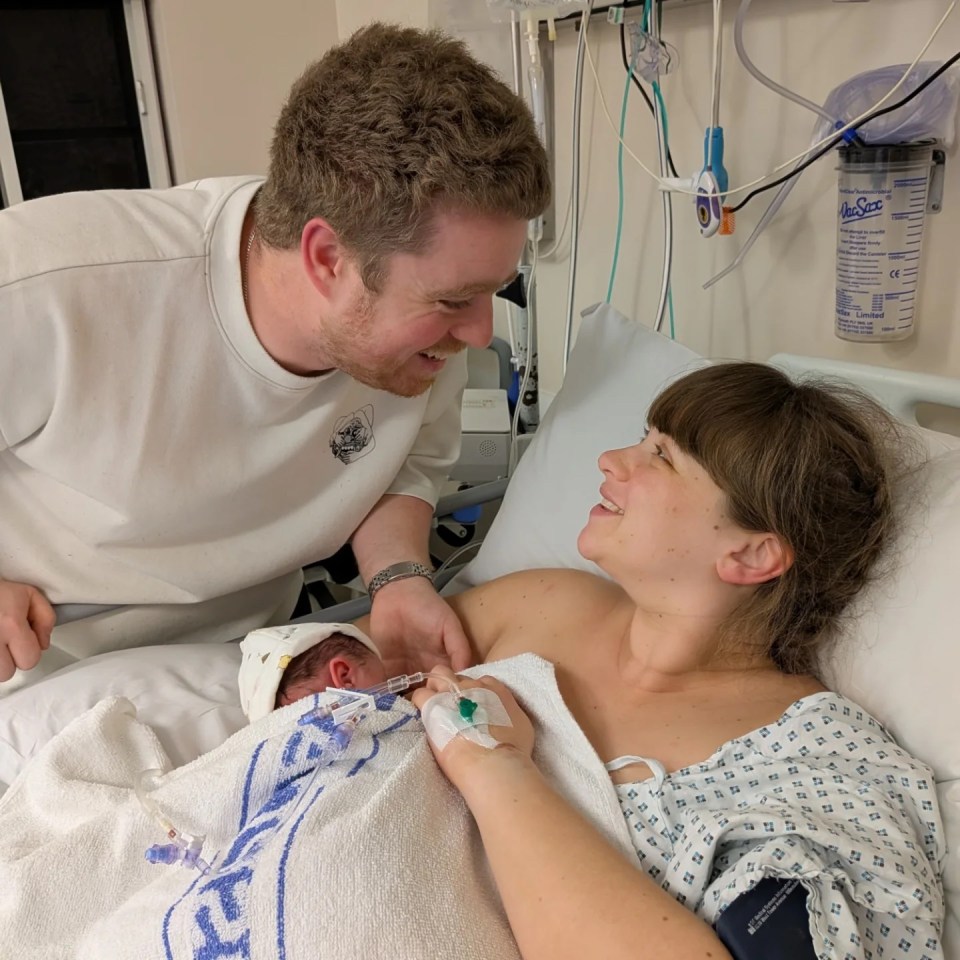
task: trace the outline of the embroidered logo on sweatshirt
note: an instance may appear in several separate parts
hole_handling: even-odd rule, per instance
[[[373,405],[368,404],[360,409],[338,419],[329,442],[333,455],[345,464],[349,464],[367,455],[375,449],[375,439],[373,430],[374,410]]]

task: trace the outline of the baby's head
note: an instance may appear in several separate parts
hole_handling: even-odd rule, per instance
[[[329,687],[348,689],[364,689],[387,680],[386,671],[382,662],[374,652],[357,639],[341,633],[333,633],[326,639],[292,658],[284,670],[276,696],[275,708],[282,707],[310,695],[323,692]]]

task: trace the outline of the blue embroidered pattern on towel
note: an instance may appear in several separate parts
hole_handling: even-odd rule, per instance
[[[286,959],[285,920],[288,863],[298,832],[306,817],[316,812],[318,800],[333,780],[352,778],[380,752],[379,738],[409,723],[415,716],[407,712],[384,728],[361,740],[368,752],[358,756],[355,751],[329,766],[322,756],[331,741],[332,720],[327,716],[295,728],[276,749],[266,749],[272,741],[262,741],[254,750],[244,777],[237,835],[228,846],[225,856],[214,859],[214,875],[192,877],[186,890],[167,910],[163,924],[163,944],[166,960],[213,960],[249,957],[251,941],[249,896],[257,871],[273,870],[276,893],[276,957],[280,960]],[[378,700],[378,709],[389,710],[396,697],[388,696]],[[261,856],[268,847],[275,849],[280,848],[280,858]],[[278,755],[280,760],[272,771],[266,757]],[[180,933],[175,939],[170,932],[175,922]],[[327,768],[314,778],[319,766]]]

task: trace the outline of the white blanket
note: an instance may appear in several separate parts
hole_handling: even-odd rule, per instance
[[[165,839],[158,823],[143,810],[132,789],[142,770],[169,765],[158,740],[124,698],[102,701],[50,742],[0,801],[0,957],[156,960],[212,960],[219,957],[300,958],[514,958],[518,955],[469,812],[435,765],[415,710],[402,699],[364,719],[342,759],[310,776],[327,734],[313,725],[297,726],[303,703],[284,708],[234,735],[218,749],[162,777],[151,798],[182,832],[205,835],[204,858],[222,866],[216,874],[146,863],[144,849]],[[472,670],[501,677],[516,693],[537,727],[536,759],[547,778],[629,858],[635,856],[608,774],[559,697],[551,665],[531,654]]]

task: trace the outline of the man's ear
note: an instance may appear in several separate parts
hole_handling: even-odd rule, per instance
[[[327,663],[332,686],[341,689],[352,689],[356,687],[356,666],[350,659],[342,655],[336,655]]]
[[[348,261],[342,244],[337,233],[327,221],[320,217],[309,220],[301,233],[301,259],[308,278],[315,289],[328,299],[332,299],[337,291],[337,281],[342,275]]]
[[[738,585],[757,585],[776,579],[793,566],[794,556],[792,549],[773,533],[746,534],[746,538],[722,556],[717,563],[717,572],[723,582]]]

